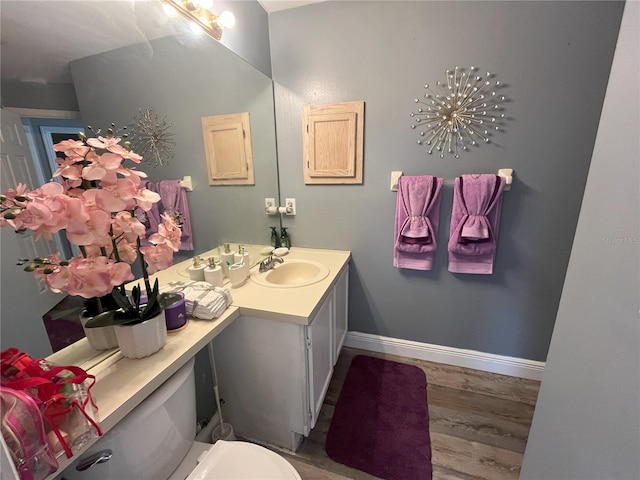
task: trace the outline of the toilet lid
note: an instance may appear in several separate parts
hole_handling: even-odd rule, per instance
[[[246,442],[218,440],[200,461],[198,465],[185,480],[210,480],[219,479],[230,480],[234,479],[273,480],[301,480],[300,476],[289,462],[275,453],[261,446]]]

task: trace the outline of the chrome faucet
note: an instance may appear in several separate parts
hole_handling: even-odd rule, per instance
[[[274,257],[273,255],[269,255],[268,257],[259,264],[259,272],[262,273],[267,271],[273,269],[276,263],[283,263],[284,261],[282,258],[278,257]]]

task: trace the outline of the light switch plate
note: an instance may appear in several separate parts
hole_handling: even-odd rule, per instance
[[[291,208],[291,211],[286,213],[286,215],[296,215],[296,202],[295,198],[286,198],[285,201],[285,206],[287,209]]]

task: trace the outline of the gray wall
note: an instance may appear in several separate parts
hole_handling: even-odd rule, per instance
[[[3,80],[1,85],[2,101],[2,107],[11,107],[52,110],[78,111],[78,106],[74,88],[72,84],[54,83],[44,83],[24,82],[17,80]]]
[[[640,42],[640,3],[627,2],[596,141],[580,216],[546,366],[525,454],[521,477],[525,480],[553,479],[582,480],[618,479],[640,479],[640,380],[640,326],[638,320],[640,305],[640,205],[640,178],[638,133],[640,129],[640,64],[638,53]]]
[[[293,245],[353,250],[349,330],[536,360],[545,360],[560,297],[623,7],[617,2],[325,2],[323,3],[270,14],[270,25],[281,196],[297,198],[298,216],[283,221],[290,229]],[[416,142],[417,132],[409,128],[414,98],[423,94],[423,85],[444,79],[444,70],[458,65],[493,72],[504,84],[509,119],[504,132],[494,137],[494,141],[457,158],[429,156]],[[516,169],[513,189],[505,194],[497,258],[493,276],[451,274],[447,270],[447,243],[454,176],[470,173],[495,173],[506,166]],[[354,100],[365,100],[364,184],[360,186],[304,186],[302,169],[301,106],[308,104],[321,104]],[[436,263],[432,272],[399,270],[392,267],[393,229],[396,194],[389,190],[390,171],[401,170],[408,175],[428,174],[445,177]]]
[[[142,164],[140,168],[153,181],[164,179],[180,179],[185,175],[192,175],[194,191],[188,194],[196,253],[208,250],[225,241],[236,241],[250,243],[267,243],[270,218],[264,214],[264,198],[277,196],[276,160],[272,81],[224,47],[207,37],[195,38],[191,35],[164,38],[74,61],[71,66],[83,123],[95,126],[107,126],[112,122],[119,126],[131,123],[139,108],[151,107],[161,115],[166,115],[175,135],[174,158],[163,168]],[[255,180],[255,186],[208,186],[201,122],[201,117],[238,112],[250,112]]]
[[[214,1],[212,10],[219,14],[226,10],[231,11],[236,19],[236,25],[232,28],[224,29],[221,43],[236,53],[267,76],[271,77],[271,65],[269,35],[268,15],[259,3],[255,0],[230,0],[226,1]]]

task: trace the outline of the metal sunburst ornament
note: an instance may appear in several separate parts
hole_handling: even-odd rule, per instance
[[[505,100],[505,96],[496,94],[496,90],[502,86],[500,81],[489,81],[493,75],[488,71],[484,78],[478,75],[476,67],[471,66],[468,72],[457,66],[452,70],[446,70],[446,83],[437,81],[433,89],[429,84],[425,84],[424,100],[416,97],[415,101],[419,106],[416,112],[412,112],[410,116],[415,118],[416,123],[411,125],[412,129],[420,128],[420,138],[416,143],[429,146],[428,153],[432,154],[434,149],[440,153],[440,158],[444,158],[445,151],[459,159],[461,150],[468,151],[470,146],[489,142],[492,131],[498,131],[502,126],[501,122],[505,117],[501,105]]]
[[[156,166],[162,167],[170,162],[168,160],[173,158],[173,154],[171,146],[177,145],[173,139],[175,135],[171,130],[172,124],[167,124],[165,114],[161,120],[157,113],[151,108],[145,109],[140,109],[138,113],[134,118],[134,122],[130,126],[131,128],[129,136],[131,144],[135,146],[135,150],[138,154],[142,155],[144,160],[150,163],[149,157],[151,157]]]

